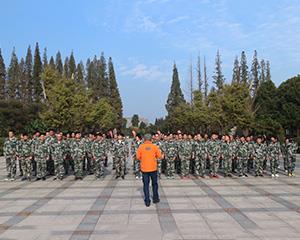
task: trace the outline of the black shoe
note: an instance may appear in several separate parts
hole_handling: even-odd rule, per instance
[[[26,179],[26,177],[22,177],[21,180],[21,181],[25,181]]]
[[[260,177],[264,177],[264,175],[263,174],[259,174]]]
[[[232,178],[232,174],[228,174],[228,177]]]
[[[146,202],[145,205],[147,207],[151,206],[150,205],[150,202]]]
[[[57,180],[57,177],[55,177],[54,176],[53,181]]]
[[[45,181],[46,179],[46,177],[42,177],[42,180]]]
[[[259,175],[260,174],[255,174],[255,177],[258,177]]]
[[[27,180],[30,181],[31,181],[31,177],[28,177]]]
[[[248,177],[248,175],[246,174],[243,175],[246,177]]]
[[[156,199],[158,200],[153,200],[153,203],[156,204],[160,202],[160,199]]]
[[[121,176],[121,177],[124,181],[125,177],[125,176]]]
[[[117,179],[121,176],[116,176],[115,179]]]
[[[239,176],[240,178],[244,176],[243,174],[239,174]]]
[[[60,177],[57,179],[62,180],[63,180],[63,177]]]
[[[35,182],[36,181],[38,181],[42,179],[40,178],[36,178]]]

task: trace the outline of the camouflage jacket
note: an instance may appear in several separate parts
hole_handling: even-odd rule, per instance
[[[56,139],[50,146],[50,150],[53,158],[58,159],[59,159],[63,160],[65,157],[67,153],[66,143],[65,140],[63,140],[60,142],[59,143]]]
[[[14,137],[12,138],[7,138],[4,143],[3,148],[3,153],[5,157],[10,156],[16,155],[17,154],[18,140]]]
[[[92,143],[91,150],[92,154],[95,159],[100,159],[98,158],[102,159],[106,158],[108,150],[107,152],[107,144],[105,140],[100,140],[102,141],[96,140]]]
[[[31,140],[25,140],[27,141],[22,140],[22,142],[21,140],[18,146],[19,150],[18,148],[18,153],[19,157],[26,158],[32,156],[32,144]]]
[[[71,143],[70,148],[71,146],[71,155],[73,159],[78,158],[83,159],[85,156],[86,151],[85,148],[85,144],[84,139],[76,139]]]
[[[49,157],[50,152],[50,148],[48,144],[44,141],[45,142],[42,142],[39,140],[35,142],[35,145],[33,151],[35,159],[46,159],[46,161]]]
[[[180,159],[185,158],[191,158],[192,156],[193,150],[193,146],[191,141],[187,140],[183,140],[178,143],[178,154]]]

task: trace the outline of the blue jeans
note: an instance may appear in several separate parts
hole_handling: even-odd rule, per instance
[[[144,199],[145,203],[150,203],[150,197],[149,190],[150,178],[151,178],[153,194],[153,201],[155,201],[159,200],[158,189],[158,178],[157,171],[153,171],[155,172],[143,172],[142,175],[143,183]]]

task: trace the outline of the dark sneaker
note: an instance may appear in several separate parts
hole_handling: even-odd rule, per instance
[[[160,199],[156,199],[158,200],[153,200],[153,203],[156,204],[160,202]]]
[[[147,207],[151,206],[150,205],[150,202],[146,202],[145,205]]]

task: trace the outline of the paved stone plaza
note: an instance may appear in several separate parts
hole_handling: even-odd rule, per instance
[[[144,206],[142,195],[142,184],[140,180],[135,180],[132,174],[127,175],[125,180],[115,180],[112,174],[107,176],[102,181],[94,180],[94,176],[88,176],[82,181],[74,181],[72,175],[61,181],[52,181],[52,177],[43,182],[22,182],[18,179],[14,182],[4,182],[5,174],[4,158],[1,158],[0,171],[0,240],[17,239],[27,240],[42,239],[129,239],[134,240],[155,239],[236,239],[240,240],[253,239],[270,239],[275,240],[300,239],[300,170],[296,171],[297,177],[291,178],[285,177],[281,171],[280,179],[274,179],[270,177],[256,178],[252,176],[248,178],[189,180],[167,180],[163,178],[160,182],[160,192],[161,202],[148,208]]]

